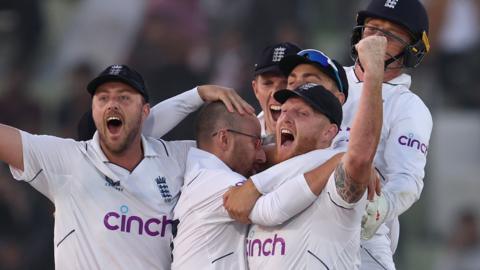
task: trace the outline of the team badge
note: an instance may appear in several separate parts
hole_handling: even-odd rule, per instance
[[[398,0],[388,0],[386,1],[384,6],[388,8],[394,9],[397,4]]]
[[[155,181],[159,189],[161,195],[166,203],[170,203],[171,202],[173,198],[169,190],[168,186],[166,182],[166,178],[162,176],[160,176],[156,178]]]

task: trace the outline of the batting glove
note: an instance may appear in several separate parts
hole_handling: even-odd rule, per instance
[[[363,240],[367,240],[373,237],[376,232],[380,226],[384,221],[388,212],[389,208],[388,202],[386,201],[385,197],[383,193],[379,196],[375,195],[373,200],[368,202],[366,208],[366,212],[362,218],[362,222],[361,237]]]

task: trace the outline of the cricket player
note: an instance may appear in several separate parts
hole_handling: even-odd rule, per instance
[[[276,122],[280,114],[280,104],[273,98],[273,94],[277,91],[286,88],[287,84],[287,76],[280,70],[279,65],[280,61],[286,56],[297,54],[300,50],[296,45],[288,42],[284,42],[265,47],[254,66],[254,78],[252,81],[252,88],[262,110],[258,116],[261,125],[263,140],[267,142],[273,142]]]
[[[429,110],[418,96],[410,90],[411,77],[404,73],[405,68],[417,67],[429,50],[428,31],[428,16],[422,4],[417,0],[372,0],[365,10],[358,12],[357,25],[353,30],[352,41],[353,56],[358,56],[354,45],[363,39],[373,36],[385,36],[388,42],[385,57],[385,71],[382,85],[384,118],[381,138],[374,163],[381,177],[382,190],[381,195],[369,203],[363,222],[362,237],[362,269],[396,269],[392,257],[397,245],[399,234],[398,216],[407,210],[420,196],[423,186],[424,171],[432,125],[432,118]],[[358,98],[362,93],[365,77],[362,59],[356,58],[355,66],[345,68],[350,85],[349,98],[343,107],[344,117],[341,130],[334,143],[336,147],[345,146],[351,138],[352,119],[359,107]]]
[[[360,224],[366,202],[365,191],[372,175],[372,164],[382,125],[381,82],[383,75],[383,55],[385,51],[386,39],[382,37],[373,37],[364,40],[357,45],[360,57],[364,63],[366,79],[358,113],[354,121],[350,148],[342,158],[334,174],[326,178],[312,205],[305,210],[283,224],[273,227],[259,226],[254,213],[259,201],[249,217],[254,224],[250,229],[247,239],[247,254],[249,269],[357,269],[359,265],[360,231]],[[255,176],[239,189],[248,189],[253,181],[264,195],[259,200],[272,195],[270,192],[289,178],[299,173],[306,173],[302,176],[308,181],[316,173],[315,169],[309,172],[317,159],[309,156],[309,152],[316,149],[329,149],[331,142],[337,133],[341,118],[332,117],[332,110],[326,110],[319,104],[334,103],[340,112],[342,107],[336,96],[323,87],[315,84],[306,84],[294,91],[286,90],[277,92],[274,97],[282,104],[282,113],[277,123],[276,150],[277,159],[283,162]],[[294,201],[303,194],[285,193],[280,199]],[[229,201],[228,193],[225,206],[230,211]],[[272,216],[284,214],[272,212]],[[294,160],[286,160],[295,156]],[[323,122],[326,118],[329,122]]]
[[[173,208],[176,204],[183,181],[187,151],[195,144],[191,142],[168,142],[141,136],[142,126],[150,111],[148,93],[141,75],[124,65],[114,65],[107,68],[88,84],[87,88],[92,97],[92,112],[97,130],[92,140],[79,142],[74,140],[42,135],[33,135],[6,125],[0,125],[0,159],[8,164],[15,179],[27,182],[52,201],[55,205],[55,227],[54,232],[55,264],[57,269],[170,269],[171,257],[170,248]],[[234,101],[237,97],[227,98]]]

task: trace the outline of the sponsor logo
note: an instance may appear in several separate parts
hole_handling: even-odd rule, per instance
[[[389,8],[394,9],[397,4],[398,0],[387,0],[384,5],[385,7]]]
[[[167,231],[167,226],[172,224],[172,220],[168,219],[165,215],[160,218],[151,218],[147,219],[134,215],[128,215],[129,210],[127,205],[122,205],[120,208],[120,213],[116,212],[110,212],[105,215],[103,220],[104,225],[108,230],[115,231],[119,231],[125,233],[131,233],[141,235],[145,234],[152,237],[157,236],[164,237]]]
[[[273,238],[268,238],[263,240],[261,239],[246,239],[246,255],[251,257],[256,256],[266,256],[285,255],[286,247],[285,241],[282,237],[278,237],[276,233]]]
[[[110,178],[107,176],[105,176],[105,182],[106,180],[105,186],[111,187],[114,188],[119,191],[123,191],[123,187],[121,186],[119,181],[114,181]]]
[[[408,136],[403,135],[398,138],[398,141],[400,145],[408,147],[421,151],[421,153],[426,154],[427,154],[428,150],[428,146],[420,141],[414,138],[413,134],[410,133]]]

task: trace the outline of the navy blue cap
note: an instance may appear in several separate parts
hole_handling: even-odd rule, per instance
[[[269,72],[283,74],[278,65],[283,58],[288,55],[296,55],[301,49],[294,44],[287,42],[283,42],[278,44],[272,45],[265,47],[260,56],[257,60],[254,71],[254,75],[257,75]]]
[[[125,65],[111,65],[103,71],[87,85],[87,89],[89,93],[93,96],[96,90],[101,84],[112,81],[119,81],[127,84],[139,92],[144,98],[147,103],[149,100],[149,96],[142,76],[136,71]]]
[[[346,100],[348,97],[348,88],[349,88],[347,76],[345,71],[341,64],[325,55],[324,53],[318,50],[312,49],[306,49],[299,52],[295,55],[290,55],[281,60],[279,66],[283,73],[288,76],[295,67],[301,64],[308,64],[312,65],[316,67],[335,82],[340,92],[344,94]]]
[[[307,83],[298,87],[294,90],[290,90],[286,89],[278,91],[274,94],[275,100],[282,104],[292,97],[300,97],[306,102],[315,110],[325,115],[332,123],[336,124],[338,128],[340,128],[343,117],[342,105],[340,103],[337,97],[331,93],[331,92],[320,85],[311,83]]]

